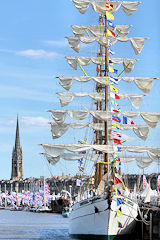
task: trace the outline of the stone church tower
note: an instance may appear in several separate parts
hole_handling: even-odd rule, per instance
[[[11,180],[16,180],[23,179],[23,164],[22,153],[22,149],[20,145],[19,128],[18,117],[17,115],[17,119],[16,134],[15,143],[15,147],[13,147],[12,156],[12,167]]]

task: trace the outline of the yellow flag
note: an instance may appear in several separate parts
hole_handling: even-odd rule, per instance
[[[92,176],[96,175],[95,174],[95,171],[93,171]]]
[[[118,88],[112,87],[114,86],[110,85],[110,90],[115,92],[118,93]]]
[[[117,217],[123,216],[122,212],[119,210],[117,210]]]
[[[114,69],[110,66],[109,67],[109,72],[114,73]]]
[[[120,125],[113,123],[112,122],[112,126],[114,126],[119,129],[120,127]]]
[[[116,197],[117,195],[117,188],[113,188],[115,189]]]
[[[106,17],[112,19],[110,20],[114,20],[114,16],[112,15],[113,14],[107,11],[106,12]]]
[[[114,105],[118,106],[117,102],[116,102],[112,100],[111,103]]]
[[[95,179],[93,177],[92,179],[92,184],[94,184],[95,183]]]

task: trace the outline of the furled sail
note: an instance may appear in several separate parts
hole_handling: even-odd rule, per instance
[[[70,76],[66,77],[56,77],[60,79],[60,84],[64,89],[68,90],[72,87],[73,81],[74,80],[80,82],[87,82],[93,80],[97,83],[101,84],[102,85],[106,85],[113,84],[112,79],[113,78],[106,77],[84,76]],[[140,90],[146,93],[149,93],[152,87],[153,83],[154,80],[158,78],[144,77],[115,77],[118,83],[121,79],[122,80],[126,82],[131,82],[133,81]]]
[[[99,65],[104,65],[105,63],[105,58],[97,57],[81,57],[69,56],[64,57],[67,59],[69,65],[75,69],[76,71],[77,69],[77,65],[78,63],[83,66],[86,66],[92,62],[93,63]],[[113,58],[112,57],[111,62],[115,64],[120,64],[122,63],[124,67],[125,73],[128,73],[132,71],[133,70],[136,59],[120,58]]]
[[[94,37],[104,37],[106,35],[105,32],[105,27],[104,25],[98,26],[100,25],[71,25],[72,29],[73,32],[76,37],[83,37],[85,34],[87,29],[88,32],[88,30],[92,33]],[[123,36],[121,37],[128,35],[130,27],[132,26],[129,25],[115,25],[115,27],[111,29],[115,32],[116,31],[118,32],[118,36]]]
[[[84,152],[92,149],[93,150],[99,151],[103,153],[107,153],[112,154],[120,152],[125,152],[144,153],[148,153],[148,152],[152,154],[152,153],[157,157],[159,157],[160,155],[160,147],[146,146],[125,146],[125,145],[118,147],[120,146],[104,145],[99,145],[81,144],[41,144],[43,147],[46,153],[54,157],[56,157],[64,153],[64,151],[75,152]]]
[[[84,14],[86,12],[90,5],[91,5],[95,12],[99,13],[100,14],[105,15],[106,11],[106,1],[88,1],[76,0],[72,0],[76,8],[78,9],[81,14]],[[123,10],[127,16],[131,15],[133,13],[137,10],[137,6],[139,5],[139,2],[133,1],[112,1],[113,9],[107,11],[111,11],[113,13],[117,11],[121,6]]]
[[[81,37],[66,37],[66,40],[67,38],[69,44],[72,49],[79,53],[80,51],[80,42],[87,44],[91,43],[95,41],[96,41],[101,45],[105,47],[108,46],[108,40],[105,36],[101,37],[83,36],[79,36]],[[144,44],[145,39],[147,39],[148,38],[140,37],[124,37],[120,36],[122,37],[109,38],[113,40],[111,40],[112,45],[116,43],[117,41],[124,42],[130,41],[131,44],[136,55],[140,53],[142,51]]]
[[[155,128],[158,123],[160,119],[160,113],[158,112],[143,112],[127,111],[123,111],[115,112],[107,111],[109,112],[103,111],[79,110],[49,110],[49,112],[51,112],[53,116],[54,121],[59,124],[63,123],[65,120],[67,115],[72,118],[78,120],[83,120],[89,116],[89,114],[100,120],[105,121],[110,120],[112,115],[120,116],[123,115],[127,117],[132,118],[139,116],[143,117],[142,118],[151,128]]]
[[[104,101],[105,99],[105,95],[100,93],[98,93],[92,92],[94,93],[86,92],[78,92],[80,93],[74,92],[60,92],[56,93],[58,94],[62,108],[63,106],[67,106],[70,102],[71,103],[75,96],[76,97],[83,97],[87,96],[91,98],[96,101]],[[119,99],[123,99],[128,98],[128,99],[132,105],[133,106],[136,108],[139,108],[142,103],[142,99],[144,95],[145,96],[144,94],[131,94],[123,93],[125,94],[120,93],[118,94],[119,98]],[[110,95],[110,97],[116,98],[113,95],[115,94],[111,92]]]
[[[62,136],[67,132],[69,128],[78,129],[88,127],[92,128],[93,130],[100,131],[105,131],[104,127],[104,123],[81,123],[77,122],[71,123],[65,123],[59,124],[51,122],[51,126],[52,138],[55,139],[56,139]],[[134,133],[140,138],[144,140],[146,140],[148,136],[150,127],[147,125],[140,125],[130,124],[132,125],[124,124],[119,124],[119,129],[122,130],[133,130]],[[111,123],[109,126],[110,130],[111,128]],[[94,114],[93,116],[95,117]]]

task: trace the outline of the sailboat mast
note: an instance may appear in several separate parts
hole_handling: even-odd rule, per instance
[[[106,76],[106,81],[108,77],[108,42],[107,45],[105,48],[105,67],[104,76]],[[108,111],[108,85],[106,85],[105,88],[105,111]],[[105,143],[103,144],[108,145],[108,125],[106,120],[105,123]],[[105,29],[106,39],[107,37],[107,16],[105,16]],[[105,157],[104,162],[108,162],[108,153],[105,153]],[[107,171],[107,168],[105,164],[104,169],[104,175]]]

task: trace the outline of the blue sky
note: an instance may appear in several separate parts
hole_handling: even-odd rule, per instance
[[[21,145],[23,150],[24,177],[28,177],[33,176],[38,177],[44,174],[50,175],[45,166],[42,156],[39,154],[42,150],[38,143],[53,143],[48,122],[51,121],[51,115],[45,111],[51,109],[59,109],[59,102],[55,92],[63,90],[52,76],[61,76],[82,75],[81,70],[76,71],[70,68],[63,56],[77,55],[68,45],[64,37],[73,35],[71,29],[70,25],[75,24],[97,24],[98,16],[90,7],[84,16],[80,14],[71,1],[67,0],[52,1],[54,0],[41,1],[43,0],[25,1],[16,0],[12,1],[6,0],[1,3],[0,14],[0,108],[1,115],[0,120],[0,156],[1,164],[0,179],[9,179],[11,175],[11,164],[12,150],[15,140],[16,120],[17,112],[19,116],[20,134]],[[160,53],[160,47],[159,40],[160,36],[159,19],[159,12],[160,5],[159,0],[152,0],[153,8],[152,10],[148,0],[142,0],[137,12],[128,17],[120,9],[115,15],[115,24],[129,24],[133,25],[129,36],[146,37],[151,38],[146,41],[142,53],[135,57],[130,44],[126,43],[119,43],[112,48],[116,53],[115,57],[134,57],[139,60],[130,76],[160,77],[159,59]],[[154,84],[150,94],[143,104],[141,109],[145,111],[160,111],[159,100],[159,94],[160,84],[157,79]],[[77,167],[76,163],[72,165],[63,162],[55,168],[52,167],[53,174],[58,175],[65,171],[74,174]],[[155,129],[151,130],[149,137],[145,144],[151,145],[159,145],[160,141],[157,137],[160,133],[160,125]],[[90,46],[83,46],[80,56],[95,56],[98,47],[95,43]],[[68,133],[58,142],[71,142],[70,137]],[[130,86],[126,85],[123,90],[137,91],[134,85]],[[74,84],[72,90],[78,91],[83,86]],[[73,131],[71,133],[75,143],[79,137]],[[95,66],[89,66],[87,73],[93,73]],[[146,172],[155,171],[157,166],[153,165],[152,168],[145,170]],[[67,109],[74,109],[76,101],[73,102]],[[133,165],[126,167],[128,172],[132,172]],[[134,136],[136,144],[144,144],[141,142]],[[83,100],[84,107],[88,107],[88,104]],[[86,133],[82,132],[82,138],[84,139]],[[134,171],[138,172],[138,168],[134,166]]]

